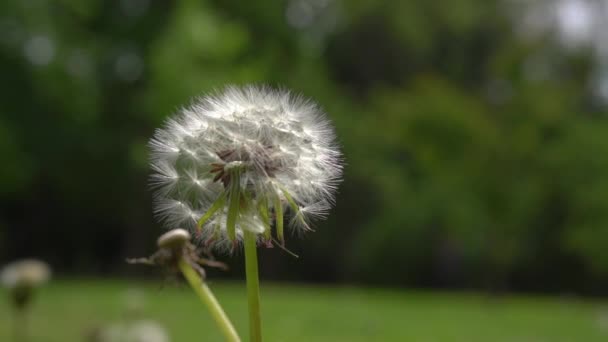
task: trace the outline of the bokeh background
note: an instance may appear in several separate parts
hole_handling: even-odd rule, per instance
[[[327,221],[315,223],[316,233],[289,238],[286,245],[301,257],[297,260],[276,248],[262,251],[262,281],[278,284],[306,283],[319,287],[389,288],[397,294],[410,288],[464,290],[491,294],[520,293],[575,297],[599,306],[608,289],[608,0],[401,0],[289,0],[285,1],[155,0],[7,0],[0,3],[0,264],[23,257],[37,257],[48,261],[60,278],[77,279],[86,278],[146,279],[160,272],[124,264],[125,257],[150,255],[163,228],[154,221],[148,184],[147,140],[169,115],[196,96],[228,84],[262,83],[290,88],[318,101],[335,124],[347,165],[335,208]],[[230,273],[211,272],[213,279],[242,280],[242,263],[238,257],[217,256],[231,266]],[[395,306],[408,307],[407,300],[373,312],[401,317]],[[423,303],[415,311],[434,313]]]

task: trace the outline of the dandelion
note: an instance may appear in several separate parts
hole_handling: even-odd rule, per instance
[[[24,310],[30,302],[36,288],[47,282],[50,277],[50,269],[48,265],[42,261],[31,259],[16,261],[5,266],[0,273],[0,281],[4,287],[10,290],[10,294],[14,305],[18,310]]]
[[[199,298],[207,307],[216,323],[224,335],[225,339],[232,342],[241,342],[238,334],[227,316],[205,281],[205,272],[202,265],[223,268],[224,264],[214,261],[201,258],[198,255],[194,245],[190,242],[191,236],[186,230],[178,228],[165,233],[158,238],[157,243],[159,249],[151,256],[147,258],[127,259],[127,263],[138,264],[136,263],[161,266],[174,270],[179,270],[191,286],[195,293]]]
[[[200,241],[211,248],[231,251],[239,244],[244,244],[250,323],[250,337],[252,341],[261,341],[261,328],[257,249],[259,242],[271,248],[273,240],[284,246],[284,217],[290,217],[290,227],[297,233],[311,230],[309,220],[315,217],[324,217],[334,201],[334,194],[341,177],[341,154],[337,146],[333,129],[320,108],[313,102],[284,90],[275,90],[264,87],[248,86],[242,88],[230,87],[213,95],[201,97],[167,121],[164,128],[158,130],[150,143],[153,173],[152,182],[155,189],[155,210],[161,221],[171,228],[181,226],[195,232]]]
[[[137,321],[126,323],[114,323],[101,327],[96,330],[89,336],[88,340],[92,342],[169,342],[170,340],[168,333],[163,326],[156,322],[151,320],[137,320]]]
[[[216,249],[227,250],[243,240],[244,232],[251,232],[260,240],[270,244],[273,234],[271,230],[274,222],[274,234],[279,241],[284,242],[283,218],[289,215],[291,219],[290,227],[299,232],[310,230],[309,218],[324,217],[333,202],[335,190],[341,175],[341,155],[336,144],[332,127],[319,107],[310,101],[286,91],[273,90],[263,87],[248,86],[243,88],[229,87],[222,92],[197,99],[189,106],[180,110],[176,116],[167,121],[164,128],[158,130],[150,143],[153,174],[152,183],[156,193],[155,212],[169,228],[183,227],[196,232],[200,240]]]
[[[45,263],[41,261],[32,259],[26,259],[24,260],[17,261],[7,265],[3,268],[0,274],[0,280],[4,287],[13,290],[21,288],[34,288],[44,284],[49,280],[51,272],[49,266]]]
[[[41,261],[32,259],[27,259],[16,261],[5,266],[0,273],[0,283],[9,290],[9,294],[14,308],[14,328],[15,340],[21,340],[26,338],[27,332],[27,311],[37,288],[46,283],[49,279],[51,274],[50,267],[45,263]]]

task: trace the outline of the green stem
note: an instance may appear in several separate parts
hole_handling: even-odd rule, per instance
[[[27,313],[25,308],[17,308],[14,313],[14,326],[13,337],[15,342],[25,342],[28,340],[27,335],[27,321],[26,317]]]
[[[234,342],[239,342],[241,341],[235,329],[224,311],[210,289],[201,278],[200,276],[182,256],[179,261],[178,265],[184,276],[200,299],[208,308],[210,312],[227,341]]]
[[[246,230],[244,234],[245,262],[246,266],[246,279],[248,299],[249,313],[250,341],[255,342],[262,342],[261,323],[260,300],[260,287],[259,283],[258,266],[256,235],[253,233]]]

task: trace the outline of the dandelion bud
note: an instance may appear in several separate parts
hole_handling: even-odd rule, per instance
[[[293,230],[309,230],[308,220],[312,217],[323,217],[333,203],[334,193],[341,176],[341,155],[336,145],[332,126],[316,104],[286,91],[250,86],[244,88],[230,87],[219,93],[202,97],[180,111],[156,132],[151,142],[152,183],[155,190],[155,211],[163,223],[170,228],[181,226],[197,232],[196,236],[216,248],[231,247],[242,238],[244,231],[254,232],[259,239],[268,242],[275,236],[283,241],[283,218],[290,216]]]
[[[183,229],[178,228],[165,233],[158,238],[157,243],[158,247],[163,248],[177,248],[182,246],[189,241],[190,241],[191,237],[190,233]]]

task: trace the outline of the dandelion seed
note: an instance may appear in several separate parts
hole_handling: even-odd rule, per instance
[[[310,230],[309,218],[323,218],[333,203],[334,194],[342,173],[341,154],[336,144],[332,126],[318,106],[312,102],[289,92],[262,87],[249,86],[245,87],[229,87],[220,92],[197,99],[190,106],[179,111],[175,117],[168,120],[163,128],[158,130],[150,143],[153,174],[152,181],[156,196],[155,211],[167,228],[184,227],[193,232],[201,241],[205,241],[217,249],[231,248],[242,239],[245,231],[251,232],[268,243],[274,234],[283,241],[282,214],[292,215],[290,227],[295,230]]]

